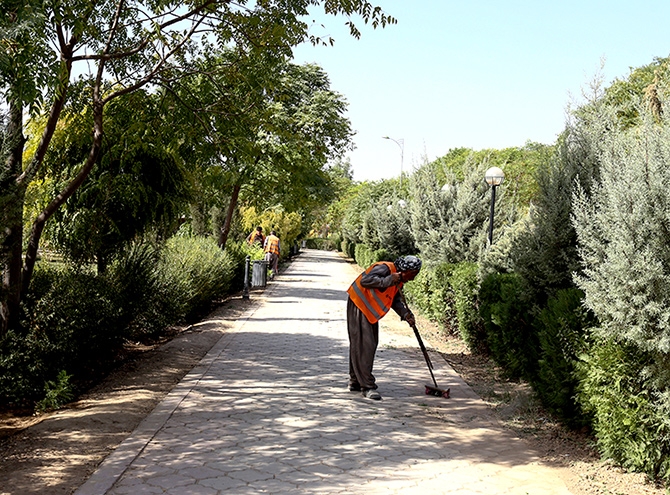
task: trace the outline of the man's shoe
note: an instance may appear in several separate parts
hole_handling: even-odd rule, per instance
[[[362,391],[361,390],[361,386],[357,383],[350,383],[348,387],[349,391],[356,392]]]
[[[369,399],[376,400],[381,400],[381,396],[376,390],[372,389],[364,389],[366,390],[362,390],[362,395],[367,398]]]

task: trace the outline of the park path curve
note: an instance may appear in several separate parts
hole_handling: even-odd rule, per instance
[[[359,272],[336,252],[304,250],[263,293],[251,293],[256,303],[195,367],[77,491],[74,495],[121,495],[162,494],[180,495],[255,494],[347,494],[570,495],[557,469],[543,465],[525,443],[498,424],[469,386],[441,359],[434,359],[436,379],[441,388],[452,388],[450,400],[424,395],[424,384],[431,380],[415,340],[384,330],[390,326],[402,324],[393,311],[382,321],[375,373],[383,401],[372,401],[347,390],[348,346],[346,327],[346,289]]]

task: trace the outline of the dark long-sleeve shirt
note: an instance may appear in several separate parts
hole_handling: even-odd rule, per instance
[[[382,290],[393,286],[393,281],[391,272],[388,266],[384,264],[377,264],[368,273],[363,275],[360,282],[364,288],[373,289],[378,289]],[[391,308],[404,320],[406,316],[410,311],[408,307],[404,304],[400,294],[400,290],[398,290],[392,302]]]

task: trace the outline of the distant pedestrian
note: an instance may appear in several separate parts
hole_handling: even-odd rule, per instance
[[[265,240],[264,246],[265,258],[272,270],[271,277],[271,281],[278,273],[278,263],[280,255],[280,241],[276,234],[276,233],[273,229]]]
[[[348,290],[347,323],[350,344],[349,365],[349,391],[362,391],[363,396],[375,400],[380,400],[381,396],[376,389],[375,377],[372,373],[374,360],[379,338],[379,321],[391,308],[412,327],[415,323],[414,315],[406,305],[400,293],[404,283],[413,280],[419,272],[422,264],[421,260],[413,255],[397,258],[394,262],[379,262],[372,265],[355,280]]]
[[[263,234],[263,228],[260,226],[258,226],[255,231],[253,231],[248,235],[246,239],[249,245],[257,244],[261,247],[263,247],[265,242],[265,237]]]

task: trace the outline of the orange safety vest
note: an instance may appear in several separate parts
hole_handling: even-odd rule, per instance
[[[384,264],[389,267],[391,274],[398,272],[393,262],[379,262],[372,265],[354,281],[348,290],[349,297],[354,303],[363,313],[371,324],[378,322],[391,308],[392,303],[395,296],[403,284],[382,289],[371,289],[363,287],[360,282],[363,276],[371,271],[373,267],[379,264]]]
[[[265,252],[267,252],[275,254],[279,256],[280,252],[279,243],[279,238],[275,236],[271,235],[269,235],[266,240],[267,240],[267,243],[265,248]]]
[[[256,242],[260,242],[261,246],[262,246],[265,240],[265,238],[262,233],[258,233],[258,231],[254,231],[249,235],[248,240],[249,244],[252,245]]]

